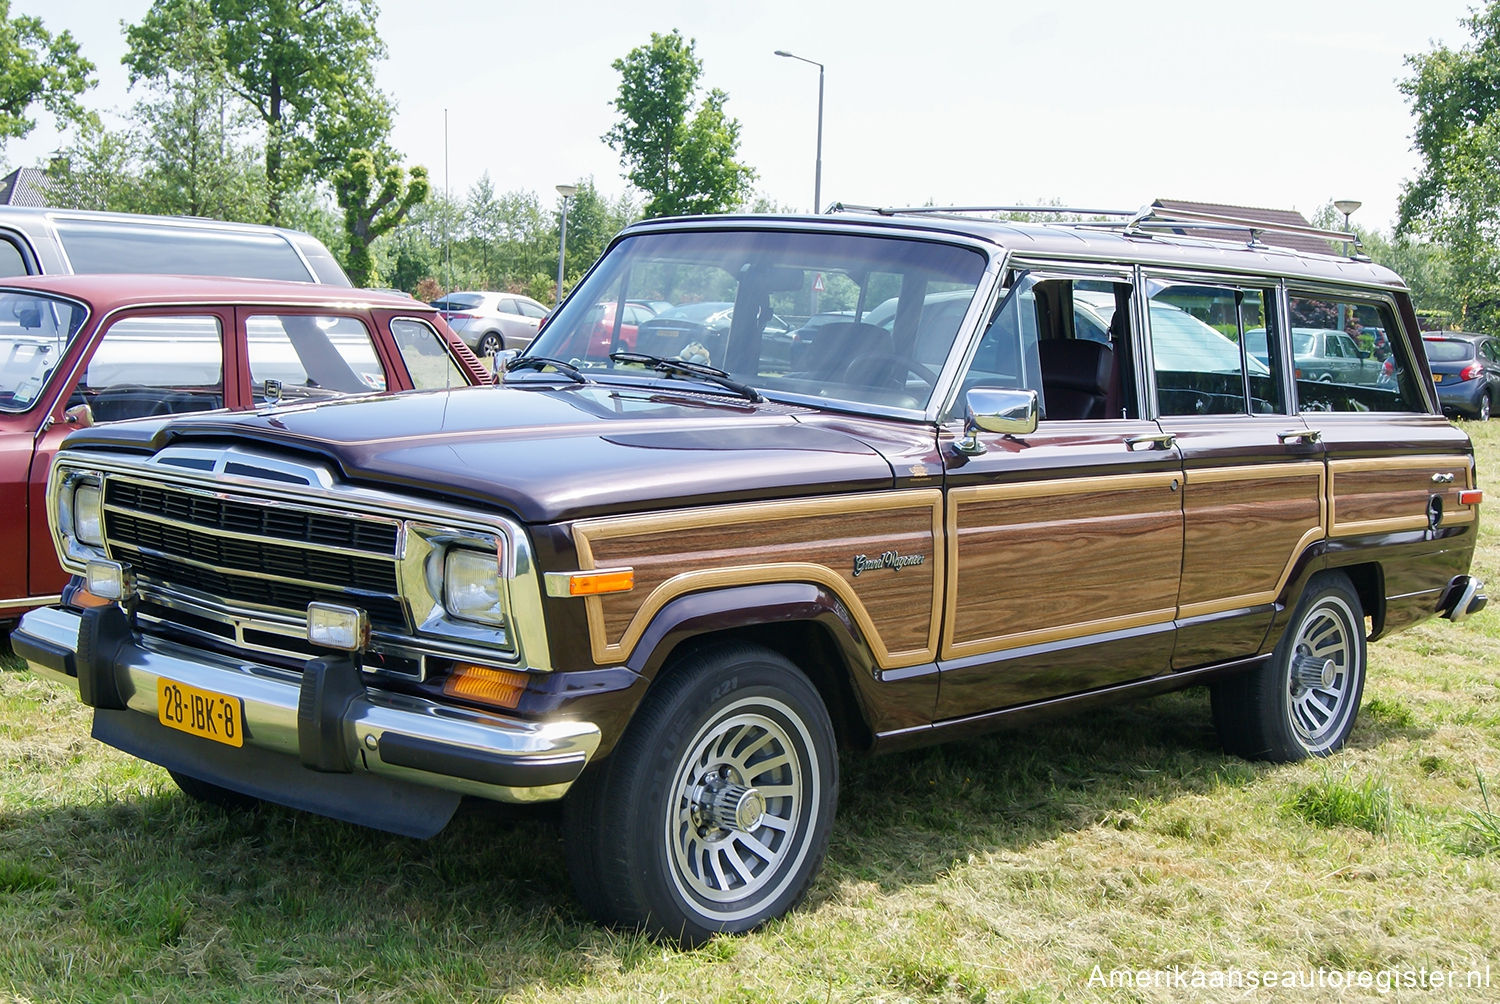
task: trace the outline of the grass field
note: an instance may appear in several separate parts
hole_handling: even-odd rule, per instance
[[[1438,620],[1373,645],[1364,706],[1349,749],[1328,761],[1270,768],[1223,755],[1209,725],[1207,694],[1198,690],[943,748],[844,763],[844,794],[827,864],[804,908],[752,937],[718,939],[691,953],[591,924],[575,904],[565,875],[557,814],[469,809],[439,837],[424,844],[271,807],[233,816],[189,802],[162,772],[91,741],[86,711],[60,687],[33,677],[6,653],[0,683],[0,997],[34,1001],[167,1000],[913,1000],[1326,999],[1374,997],[1394,982],[1393,1000],[1500,1000],[1500,608],[1457,626]],[[1492,514],[1483,526],[1477,572],[1500,589],[1500,551],[1493,512],[1500,499],[1500,421],[1473,431]],[[1266,971],[1321,987],[1193,990],[1191,980],[1266,979]],[[1103,984],[1119,971],[1154,970],[1153,984],[1121,990]],[[1373,986],[1344,990],[1345,972],[1368,973]],[[1432,988],[1434,971],[1457,971],[1458,985]]]

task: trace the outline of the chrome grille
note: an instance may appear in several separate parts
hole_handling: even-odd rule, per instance
[[[301,616],[312,601],[354,604],[366,610],[377,627],[405,631],[407,624],[396,572],[400,535],[397,521],[329,511],[111,476],[105,479],[105,533],[111,555],[131,564],[145,580],[159,586],[213,597],[233,606],[251,605]]]

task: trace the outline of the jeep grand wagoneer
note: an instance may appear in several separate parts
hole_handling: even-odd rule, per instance
[[[1435,615],[1461,620],[1486,602],[1469,570],[1480,503],[1470,442],[1440,415],[1405,286],[1389,270],[1333,252],[1303,255],[1266,246],[1231,219],[1218,240],[1172,236],[1149,212],[1102,223],[1017,224],[955,211],[843,211],[820,217],[723,217],[645,222],[623,232],[523,355],[510,359],[503,386],[130,423],[73,433],[53,465],[48,494],[56,548],[76,578],[59,606],[27,614],[12,643],[34,668],[76,684],[100,740],[165,766],[190,796],[217,801],[253,796],[411,835],[436,833],[464,794],[514,802],[565,799],[568,858],[580,898],[596,917],[691,941],[757,926],[798,903],[822,862],[838,797],[838,750],[883,750],[961,737],[1058,708],[1209,683],[1215,724],[1230,751],[1277,761],[1329,754],[1346,742],[1361,700],[1368,642]],[[1291,338],[1297,327],[1344,329],[1356,322],[1390,334],[1389,380],[1352,383],[1298,379]],[[597,303],[725,303],[721,326],[686,323],[597,332]],[[1250,330],[1266,332],[1264,358],[1246,347]]]

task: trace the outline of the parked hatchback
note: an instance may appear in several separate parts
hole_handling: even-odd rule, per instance
[[[454,331],[473,349],[482,356],[492,355],[504,349],[520,349],[529,344],[548,314],[548,309],[538,302],[522,295],[488,291],[464,291],[451,293],[433,303]]]
[[[1500,340],[1488,335],[1458,332],[1424,333],[1423,342],[1443,411],[1484,421],[1489,419],[1500,393]]]
[[[63,438],[74,429],[126,419],[228,409],[272,411],[296,403],[417,388],[439,388],[488,382],[482,363],[443,325],[431,308],[409,298],[300,284],[212,278],[137,276],[57,276],[0,280],[0,511],[8,517],[0,522],[0,622],[57,598],[67,577],[58,566],[47,525],[44,498],[49,463]]]

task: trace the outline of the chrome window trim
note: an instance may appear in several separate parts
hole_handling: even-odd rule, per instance
[[[301,485],[263,480],[224,471],[206,471],[160,463],[164,454],[133,459],[114,454],[77,450],[60,452],[48,480],[48,511],[55,541],[59,540],[58,501],[68,476],[86,470],[101,474],[160,481],[164,474],[177,486],[196,488],[217,496],[236,495],[260,504],[287,505],[338,515],[395,520],[405,524],[398,547],[408,542],[410,524],[440,526],[459,538],[470,540],[499,539],[505,541],[505,559],[500,568],[509,619],[506,631],[474,625],[475,631],[448,628],[430,635],[417,633],[406,639],[390,639],[426,651],[551,673],[553,668],[542,611],[541,582],[527,533],[519,522],[493,513],[479,513],[392,492],[336,483],[329,472],[314,477],[318,484]],[[322,465],[297,465],[282,458],[245,449],[210,450],[194,449],[196,455],[230,456],[247,465],[258,463],[274,469],[299,468],[315,472]],[[397,559],[397,579],[409,608],[413,598],[403,591],[414,576],[420,576],[425,553]],[[80,575],[83,563],[75,559],[63,562],[65,570]],[[496,645],[496,633],[502,634],[508,644]],[[181,450],[166,457],[185,455]],[[424,595],[430,590],[418,583]]]

